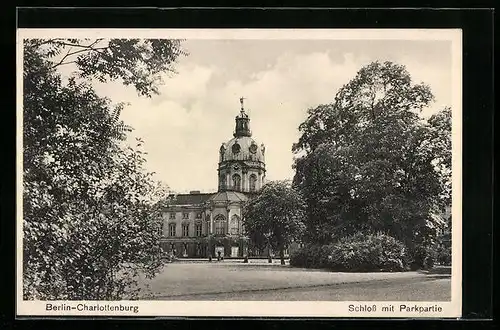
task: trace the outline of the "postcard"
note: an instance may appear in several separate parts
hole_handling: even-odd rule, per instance
[[[461,316],[462,294],[461,192],[462,132],[462,30],[451,29],[18,29],[17,42],[17,129],[17,316],[87,316],[240,317],[457,318]]]

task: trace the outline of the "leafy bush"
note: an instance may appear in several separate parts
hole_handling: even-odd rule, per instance
[[[394,238],[390,236],[380,233],[374,234],[367,234],[360,232],[353,235],[342,238],[335,244],[331,245],[330,255],[331,257],[328,264],[329,269],[340,271],[402,271],[406,269],[407,261],[407,256],[405,246]]]
[[[315,268],[323,268],[327,266],[328,260],[329,250],[327,245],[322,246],[318,245],[307,245],[291,253],[290,258],[290,265],[294,267]]]
[[[447,266],[451,265],[451,257],[452,255],[451,250],[451,246],[440,246],[437,251],[437,255],[436,260],[440,265],[444,265]]]
[[[411,270],[426,269],[431,269],[435,263],[437,258],[437,254],[434,248],[422,245],[418,245],[411,253],[412,258],[410,264]]]
[[[381,233],[373,234],[367,234],[359,232],[353,235],[342,238],[334,244],[321,246],[307,246],[296,251],[290,258],[290,265],[295,267],[318,268],[325,268],[336,271],[358,272],[371,271],[402,271],[406,270],[408,262],[405,246],[403,244],[392,237]]]

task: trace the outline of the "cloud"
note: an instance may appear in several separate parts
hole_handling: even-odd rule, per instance
[[[207,87],[213,74],[214,68],[193,64],[177,66],[177,74],[171,77],[164,77],[164,84],[159,88],[160,96],[154,99],[154,102],[158,102],[162,100],[170,100],[186,106],[195,100],[205,97],[207,91]]]
[[[132,104],[123,111],[122,118],[136,129],[132,135],[143,137],[148,155],[148,169],[157,173],[156,178],[163,181],[176,191],[187,191],[191,190],[214,191],[217,187],[217,167],[219,145],[231,138],[234,128],[234,117],[239,113],[239,96],[246,97],[245,105],[251,118],[251,127],[255,140],[266,145],[266,157],[267,179],[292,179],[294,173],[292,169],[293,157],[291,146],[299,137],[298,126],[305,118],[307,109],[322,103],[330,102],[339,88],[353,78],[359,69],[373,60],[380,59],[371,57],[366,53],[346,53],[341,56],[331,56],[329,49],[295,52],[284,49],[272,59],[267,55],[264,62],[253,70],[253,64],[258,63],[259,52],[252,52],[254,57],[248,59],[249,64],[245,65],[245,57],[232,57],[227,53],[225,63],[210,64],[210,58],[203,58],[204,64],[191,60],[189,56],[181,61],[177,67],[178,74],[166,80],[160,90],[161,95],[150,99],[138,97],[133,88],[109,84],[99,85],[99,91],[117,101],[128,101]],[[401,58],[401,63],[406,65],[416,81],[423,80],[430,84],[440,102],[449,97],[449,84],[447,76],[443,72],[450,69],[430,65],[423,67],[421,62],[411,58],[411,54]]]
[[[451,106],[451,102],[452,96],[450,87],[452,83],[451,72],[451,62],[448,67],[444,67],[434,64],[430,61],[424,65],[423,64],[408,57],[403,60],[407,69],[411,75],[413,83],[424,83],[430,86],[432,93],[434,94],[435,100],[429,107],[423,110],[422,115],[424,116],[428,116],[442,109],[447,106]]]
[[[236,89],[241,89],[248,98],[248,102],[254,135],[258,139],[266,144],[268,179],[291,179],[294,173],[292,169],[293,157],[291,150],[292,144],[297,141],[299,136],[298,127],[306,117],[306,110],[319,104],[330,102],[338,89],[353,76],[361,66],[362,58],[357,59],[347,54],[341,62],[334,62],[326,52],[316,52],[314,53],[297,55],[285,54],[279,57],[269,69],[254,73],[251,81],[245,84],[240,81],[230,81],[221,94],[230,98]]]

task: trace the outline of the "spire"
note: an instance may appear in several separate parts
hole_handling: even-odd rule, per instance
[[[242,115],[246,114],[245,113],[244,108],[244,99],[245,99],[244,97],[240,97],[241,108],[240,113]]]
[[[250,120],[244,109],[244,97],[240,97],[240,102],[241,106],[240,113],[236,118],[236,126],[235,133],[232,135],[235,137],[251,136],[251,132],[249,126],[249,122]]]

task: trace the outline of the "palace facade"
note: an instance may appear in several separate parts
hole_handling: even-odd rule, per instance
[[[263,186],[266,180],[265,155],[265,146],[256,142],[252,137],[250,126],[250,118],[245,112],[243,104],[243,98],[240,98],[241,106],[240,112],[235,119],[235,130],[232,138],[220,146],[219,151],[218,176],[218,191],[213,193],[201,193],[197,191],[193,191],[188,194],[171,195],[163,213],[163,236],[161,240],[162,249],[166,252],[181,257],[205,257],[212,256],[237,257],[261,255],[266,255],[268,251],[254,249],[246,236],[242,223],[242,205]]]

